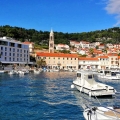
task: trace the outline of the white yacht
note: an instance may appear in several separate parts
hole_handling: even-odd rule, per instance
[[[77,78],[74,80],[72,86],[71,84],[71,88],[77,88],[77,90],[79,90],[81,92],[88,94],[90,96],[111,96],[115,94],[116,90],[111,86],[95,81],[94,74],[92,72],[86,71],[77,71]]]
[[[110,70],[101,70],[100,72],[99,70],[98,76],[97,74],[98,78],[100,78],[112,80],[120,80],[120,74],[118,74],[118,72]]]

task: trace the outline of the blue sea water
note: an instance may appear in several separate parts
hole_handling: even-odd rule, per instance
[[[83,110],[82,106],[83,104],[89,102],[80,97],[84,94],[82,94],[77,91],[72,91],[70,85],[71,87],[72,82],[76,77],[76,73],[72,72],[43,72],[37,75],[36,75],[32,73],[22,76],[16,75],[11,75],[11,76],[5,73],[6,74],[0,74],[0,120],[84,120],[83,113],[82,115]],[[118,91],[120,90],[119,85],[120,87],[120,83],[119,81],[115,82],[111,82],[105,81],[104,82],[113,86],[115,86]],[[111,104],[113,101],[113,99],[99,99],[99,102],[106,104]],[[94,98],[89,98],[89,96],[85,95],[83,96],[94,102],[94,104],[98,104],[98,101],[94,100]],[[90,102],[90,104],[93,104],[93,102]]]

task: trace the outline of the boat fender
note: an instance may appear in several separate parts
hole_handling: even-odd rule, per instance
[[[91,92],[90,90],[89,95],[91,98]]]
[[[84,87],[81,87],[80,90],[80,92],[82,92],[82,88]]]
[[[116,93],[117,93],[116,89],[114,89],[113,92]]]
[[[76,87],[72,84],[71,87],[73,89]]]
[[[106,91],[109,91],[109,89],[107,85],[106,87]]]

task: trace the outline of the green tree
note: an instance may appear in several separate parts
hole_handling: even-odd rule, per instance
[[[89,51],[89,53],[93,56],[94,51],[93,48],[90,48]]]
[[[43,59],[38,60],[36,61],[37,67],[47,66],[46,65],[46,61]]]

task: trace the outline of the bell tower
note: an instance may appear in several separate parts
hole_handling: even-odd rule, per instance
[[[52,28],[50,33],[49,40],[49,53],[54,53],[54,34],[52,30]]]

